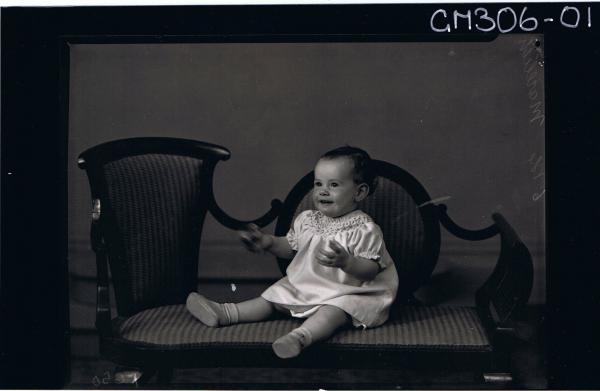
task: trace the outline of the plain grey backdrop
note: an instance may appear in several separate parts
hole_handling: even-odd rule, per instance
[[[271,198],[284,198],[295,182],[312,169],[321,153],[346,143],[366,149],[373,158],[389,161],[406,169],[422,183],[433,199],[443,198],[452,219],[466,228],[479,229],[490,225],[492,212],[501,212],[514,227],[533,255],[536,272],[531,303],[545,303],[544,136],[544,71],[536,59],[543,47],[540,37],[529,35],[504,35],[491,42],[405,43],[207,43],[185,44],[79,44],[70,46],[69,139],[69,263],[71,278],[71,322],[73,327],[93,327],[95,290],[91,280],[95,273],[94,257],[89,245],[90,197],[86,175],[76,167],[78,153],[100,143],[125,137],[162,136],[190,138],[226,146],[233,156],[216,167],[214,186],[217,201],[224,210],[238,219],[253,219],[268,211]],[[426,302],[472,304],[474,291],[490,273],[500,248],[498,238],[472,243],[455,238],[443,231],[440,260],[431,284],[418,293]],[[202,237],[200,276],[244,280],[280,277],[274,258],[247,254],[238,243],[237,235],[221,226],[208,214]],[[241,300],[260,292],[261,286],[250,292],[231,284],[228,300]]]

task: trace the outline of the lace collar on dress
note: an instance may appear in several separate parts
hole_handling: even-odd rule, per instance
[[[308,228],[315,233],[327,236],[333,235],[339,232],[343,232],[353,230],[365,224],[373,221],[369,216],[360,210],[357,209],[345,215],[335,218],[326,216],[322,212],[313,210],[308,216],[307,223]]]

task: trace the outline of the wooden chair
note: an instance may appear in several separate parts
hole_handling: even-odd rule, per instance
[[[212,191],[212,178],[216,162],[229,159],[229,152],[223,147],[189,140],[162,138],[140,138],[114,141],[94,147],[81,154],[78,164],[88,173],[93,201],[91,239],[97,258],[98,283],[97,322],[101,354],[120,365],[138,368],[146,375],[159,372],[159,382],[168,382],[172,368],[197,367],[321,367],[325,364],[333,368],[420,368],[469,369],[482,374],[487,381],[510,382],[507,360],[512,315],[528,301],[533,279],[532,261],[529,252],[503,217],[493,214],[493,224],[483,230],[473,231],[461,228],[448,217],[445,206],[434,204],[425,190],[414,177],[400,168],[382,161],[376,161],[379,184],[376,192],[365,200],[362,209],[373,217],[383,230],[387,247],[395,261],[400,279],[400,288],[391,319],[383,326],[368,330],[344,329],[325,342],[311,346],[297,358],[286,360],[276,358],[270,344],[278,337],[298,326],[301,320],[286,318],[215,328],[206,327],[186,312],[184,303],[187,294],[197,288],[198,256],[202,224],[207,211],[228,228],[239,229],[251,222],[263,227],[277,218],[275,233],[284,236],[298,212],[311,207],[309,194],[312,188],[313,172],[309,173],[296,184],[283,203],[275,199],[266,215],[252,221],[239,221],[219,208]],[[412,293],[427,281],[436,264],[440,248],[440,224],[456,236],[468,240],[483,240],[499,234],[501,238],[500,254],[495,270],[476,294],[476,307],[423,306],[413,298]],[[118,314],[111,316],[108,300],[108,261],[113,281]],[[288,261],[279,259],[279,266],[284,273]]]

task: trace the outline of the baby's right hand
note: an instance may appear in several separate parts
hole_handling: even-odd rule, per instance
[[[270,248],[273,242],[273,239],[271,235],[265,234],[254,224],[249,224],[246,231],[239,231],[240,239],[247,249],[253,252],[261,252]]]

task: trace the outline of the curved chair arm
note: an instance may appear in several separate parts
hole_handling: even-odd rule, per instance
[[[484,240],[492,237],[498,234],[498,227],[495,223],[490,226],[480,230],[471,230],[463,228],[456,224],[447,214],[447,206],[443,204],[438,205],[439,218],[441,223],[444,227],[448,231],[459,238],[472,241]]]
[[[221,209],[212,195],[209,207],[211,214],[223,225],[234,230],[240,230],[245,228],[249,224],[255,224],[260,227],[265,227],[275,220],[281,211],[282,205],[283,205],[281,201],[277,199],[273,199],[271,202],[271,209],[262,216],[256,219],[246,221],[235,219]]]
[[[492,213],[492,219],[494,220],[495,224],[498,228],[498,232],[500,233],[502,238],[508,246],[512,247],[518,244],[518,243],[522,243],[515,231],[512,227],[504,217],[504,216],[499,213]]]
[[[108,336],[111,332],[110,324],[111,320],[111,315],[109,295],[108,270],[106,248],[98,226],[99,208],[97,214],[95,206],[92,213],[91,238],[92,248],[96,255],[97,279],[97,292],[96,315],[96,320],[95,324],[98,331],[101,336]],[[97,201],[99,207],[99,200],[94,200],[94,207]]]
[[[493,271],[481,288],[476,293],[476,303],[478,312],[482,320],[487,327],[495,332],[507,334],[515,334],[510,324],[512,315],[526,304],[529,299],[533,283],[533,264],[531,256],[527,248],[517,235],[515,231],[501,214],[495,212],[492,217],[501,237],[501,249],[499,258]]]

